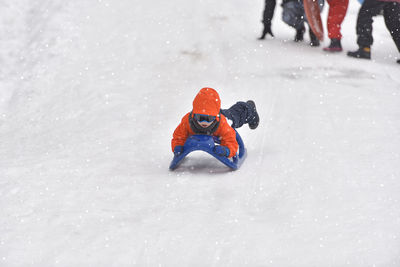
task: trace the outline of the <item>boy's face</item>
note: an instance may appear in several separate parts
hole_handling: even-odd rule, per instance
[[[206,128],[210,126],[214,121],[216,118],[216,116],[200,114],[194,114],[194,118],[198,123],[201,127]]]

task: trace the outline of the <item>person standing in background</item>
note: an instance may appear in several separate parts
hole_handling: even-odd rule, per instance
[[[343,50],[341,43],[342,36],[341,31],[341,25],[343,21],[347,11],[349,0],[327,0],[329,5],[329,10],[327,22],[328,36],[330,38],[331,42],[329,46],[324,48],[323,51],[334,52],[339,52]]]
[[[282,20],[287,24],[292,27],[296,30],[296,34],[294,38],[294,42],[304,41],[304,34],[306,30],[305,25],[307,21],[302,0],[282,0]],[[263,14],[263,18],[262,22],[264,26],[262,36],[258,39],[264,40],[267,34],[274,36],[271,29],[271,22],[273,17],[276,4],[276,0],[265,0],[265,6]],[[315,47],[321,45],[318,39],[309,26],[310,41],[310,45]],[[324,5],[324,0],[318,0],[319,6],[321,12]]]
[[[265,4],[263,14],[263,18],[262,22],[264,27],[263,26],[263,31],[261,37],[259,37],[259,40],[261,40],[265,39],[266,35],[269,34],[273,37],[275,37],[274,36],[271,29],[271,22],[273,17],[276,4],[276,0],[265,0]]]
[[[379,14],[383,11],[384,21],[385,19],[385,24],[391,35],[396,45],[399,52],[400,52],[400,0],[365,0],[362,5],[358,13],[356,30],[357,36],[357,43],[359,47],[357,51],[349,51],[347,54],[348,56],[356,58],[371,59],[371,45],[373,44],[372,27],[373,21],[373,17]],[[400,58],[396,62],[400,64]]]

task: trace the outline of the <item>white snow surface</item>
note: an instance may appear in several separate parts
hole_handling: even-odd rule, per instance
[[[179,0],[161,1],[120,0],[76,1],[48,0],[0,0],[0,266],[255,266],[308,267],[313,266],[400,267],[400,66],[395,62],[399,55],[381,16],[375,19],[372,61],[348,58],[345,53],[329,54],[322,51],[328,40],[318,48],[308,46],[308,33],[303,43],[293,43],[294,31],[281,21],[281,7],[277,6],[273,23],[274,39],[256,40],[261,32],[262,0],[198,1]],[[195,152],[174,172],[167,169],[173,156],[170,145],[172,133],[184,114],[191,110],[192,101],[199,89],[206,86],[215,88],[220,94],[223,108],[227,108],[237,101],[255,100],[261,119],[259,127],[251,131],[246,125],[239,130],[248,150],[248,157],[239,171],[231,171],[206,153]],[[343,46],[346,51],[356,49],[355,26],[359,3],[352,0],[343,25]],[[325,5],[323,20],[326,25],[327,9]]]

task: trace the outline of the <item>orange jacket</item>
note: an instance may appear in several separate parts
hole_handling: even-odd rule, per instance
[[[238,144],[236,140],[236,132],[228,123],[225,116],[220,113],[221,102],[218,93],[214,89],[210,88],[203,88],[197,95],[193,102],[193,111],[188,113],[182,118],[181,122],[175,130],[173,136],[171,143],[172,150],[173,152],[176,146],[183,146],[189,136],[196,134],[190,125],[189,120],[189,115],[195,113],[208,115],[217,116],[216,120],[219,122],[218,128],[211,135],[218,137],[221,141],[221,145],[229,148],[230,152],[229,157],[233,157],[236,153],[238,149]]]

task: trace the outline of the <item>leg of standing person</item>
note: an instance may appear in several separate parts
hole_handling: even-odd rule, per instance
[[[349,0],[328,0],[329,8],[327,23],[328,35],[329,39],[330,37],[331,42],[329,46],[323,49],[324,51],[333,52],[339,52],[343,50],[341,44],[342,35],[341,32],[341,25],[343,21],[347,11]]]
[[[400,3],[396,2],[387,2],[384,7],[384,17],[386,26],[390,33],[394,42],[395,42],[397,48],[400,53]],[[399,58],[396,62],[400,64],[400,59]]]
[[[296,34],[294,40],[296,42],[303,41],[304,37],[305,28],[304,23],[305,22],[304,17],[304,10],[302,4],[296,1],[287,1],[282,4],[282,20],[287,24],[292,27],[296,29]]]
[[[309,24],[308,23],[309,27],[310,43],[310,45],[314,47],[318,47],[320,45],[320,41],[319,40],[312,30]],[[320,13],[322,12],[324,5],[324,0],[318,0],[318,2]],[[303,7],[303,13],[304,11],[304,5]],[[306,18],[306,16],[304,13],[304,17]],[[307,22],[307,19],[306,20]]]
[[[371,58],[371,50],[370,48],[373,43],[372,30],[373,17],[379,14],[383,8],[384,3],[376,0],[365,0],[362,5],[358,13],[356,30],[357,36],[357,42],[359,49],[355,51],[349,52],[346,54],[351,57],[369,59]]]
[[[263,31],[261,37],[259,38],[260,40],[265,39],[266,35],[269,34],[272,36],[274,36],[271,29],[271,22],[273,17],[276,4],[276,0],[265,0],[265,4],[263,14],[263,18],[262,22],[264,27],[263,26]]]

